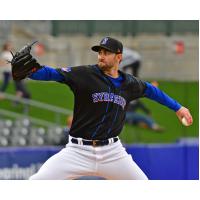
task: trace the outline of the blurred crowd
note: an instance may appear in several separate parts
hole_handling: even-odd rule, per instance
[[[13,82],[15,89],[16,92],[15,93],[17,98],[21,97],[26,99],[30,99],[31,97],[31,95],[26,86],[24,80],[18,81],[16,81],[12,80],[11,70],[11,66],[10,61],[12,60],[12,56],[13,57],[11,52],[15,50],[14,49],[12,43],[9,41],[8,41],[4,43],[2,47],[2,51],[0,55],[0,70],[2,77],[2,82],[0,86],[0,99],[1,101],[4,97],[3,93],[7,91],[10,82]],[[17,105],[18,102],[16,101],[15,100],[14,105]]]

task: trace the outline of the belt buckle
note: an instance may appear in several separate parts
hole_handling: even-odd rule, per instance
[[[97,141],[99,140],[92,140],[92,146],[97,146]]]

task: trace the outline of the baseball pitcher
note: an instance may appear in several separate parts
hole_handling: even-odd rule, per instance
[[[100,176],[107,179],[140,180],[147,180],[147,177],[134,161],[132,157],[125,150],[120,141],[119,136],[124,124],[126,111],[130,101],[143,97],[148,98],[166,106],[170,109],[175,112],[180,121],[185,118],[188,125],[192,124],[193,120],[189,110],[163,92],[158,88],[147,82],[123,72],[118,69],[120,63],[122,59],[123,47],[122,42],[110,37],[106,37],[101,40],[99,45],[93,46],[92,50],[98,53],[98,60],[97,64],[93,65],[59,68],[55,69],[48,66],[39,64],[35,58],[30,54],[31,45],[26,46],[13,56],[11,63],[12,67],[12,75],[14,80],[20,80],[27,77],[31,79],[45,81],[55,81],[69,86],[73,93],[75,98],[73,120],[69,135],[69,143],[59,152],[46,161],[36,174],[32,175],[30,179],[40,180],[55,179],[75,179],[81,176]]]

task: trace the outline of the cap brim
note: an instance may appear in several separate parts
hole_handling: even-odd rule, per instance
[[[99,52],[101,48],[102,49],[105,49],[111,52],[116,53],[114,52],[110,49],[106,47],[98,45],[95,46],[91,47],[92,50],[96,52]]]

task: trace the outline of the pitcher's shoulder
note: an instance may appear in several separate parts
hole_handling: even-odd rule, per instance
[[[71,67],[75,70],[84,71],[93,71],[94,70],[94,66],[92,65],[82,65],[81,66],[77,66]]]

